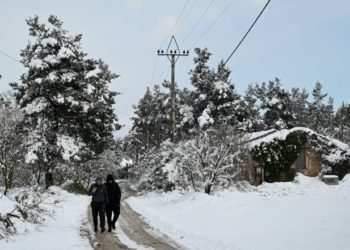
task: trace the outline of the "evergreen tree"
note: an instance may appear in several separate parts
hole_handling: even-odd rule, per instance
[[[81,51],[81,35],[70,36],[67,31],[62,28],[62,22],[55,16],[49,16],[47,25],[39,22],[39,17],[35,17],[27,19],[31,38],[25,49],[21,51],[22,62],[28,71],[21,76],[21,84],[12,83],[17,101],[24,112],[24,120],[30,142],[29,150],[27,156],[27,161],[39,165],[44,172],[47,187],[53,184],[53,170],[59,161],[72,159],[81,160],[86,157],[92,157],[102,152],[112,138],[112,132],[120,127],[118,120],[113,111],[114,98],[118,93],[108,90],[108,84],[118,76],[110,72],[106,64],[99,60],[88,59],[87,54]]]
[[[334,101],[333,97],[329,97],[327,104],[325,108],[325,112],[324,116],[325,118],[325,122],[323,125],[324,127],[322,132],[330,136],[334,136],[334,116],[335,118],[334,109]]]
[[[177,111],[176,116],[177,116],[176,120],[178,121],[177,127],[180,141],[183,139],[187,138],[194,134],[195,130],[194,112],[193,107],[192,92],[185,88],[184,90],[177,89]]]
[[[301,92],[299,88],[292,88],[291,93],[291,108],[294,115],[295,113],[295,126],[304,127],[308,127],[308,108],[309,104],[308,100],[309,94],[306,90],[305,87]]]
[[[341,107],[338,110],[335,115],[334,123],[335,125],[334,127],[335,137],[345,143],[350,144],[350,105],[343,102]]]
[[[133,124],[131,131],[139,139],[143,149],[146,150],[154,146],[158,147],[161,143],[163,141],[170,137],[170,95],[162,92],[159,85],[155,85],[152,92],[148,87],[145,94],[138,104],[133,106],[134,109]]]
[[[266,126],[263,119],[262,118],[259,111],[257,94],[256,93],[257,89],[251,84],[250,84],[247,89],[243,98],[243,106],[245,114],[244,116],[244,120],[242,125],[243,131],[250,132],[255,132],[263,130]]]
[[[327,108],[325,103],[324,102],[328,94],[327,93],[323,94],[322,91],[322,87],[321,83],[317,82],[312,92],[313,100],[310,104],[309,109],[309,127],[318,132],[323,132],[324,126],[327,122]]]
[[[267,86],[266,83],[262,83],[261,86],[257,86],[257,95],[259,99],[260,103],[260,107],[264,112],[264,121],[268,128],[274,128],[279,129],[286,128],[290,128],[295,126],[295,115],[292,110],[291,98],[289,92],[283,88],[279,78],[275,78],[275,81],[270,81]]]
[[[194,118],[197,128],[205,129],[212,126],[219,126],[223,124],[239,127],[239,123],[243,121],[244,114],[240,97],[236,91],[233,84],[229,81],[230,69],[223,67],[223,62],[219,63],[217,70],[210,69],[207,63],[211,55],[206,48],[203,49],[195,48],[196,57],[194,59],[195,69],[190,71],[192,85],[196,88],[193,92],[193,112]]]

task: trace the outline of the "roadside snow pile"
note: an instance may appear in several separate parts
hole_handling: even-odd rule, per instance
[[[9,213],[15,216],[10,217],[12,225],[7,227],[5,223],[0,223],[0,233],[6,238],[0,239],[0,249],[9,249],[13,250],[26,249],[45,250],[49,247],[51,250],[58,249],[91,249],[88,239],[82,239],[80,233],[82,223],[87,220],[86,208],[89,202],[89,197],[80,195],[75,195],[67,192],[57,187],[52,187],[42,193],[38,192],[33,189],[17,189],[11,190],[9,194],[0,198],[0,212],[2,216]]]
[[[14,209],[15,208],[15,204],[12,202],[5,196],[1,194],[0,197],[0,217],[6,215],[7,213],[11,213]]]
[[[132,197],[127,200],[130,205],[147,219],[152,226],[163,232],[190,249],[252,249],[283,249],[287,250],[304,249],[349,249],[350,241],[350,215],[349,211],[350,203],[350,175],[346,176],[338,186],[328,186],[317,179],[298,175],[294,182],[265,184],[258,187],[249,186],[247,192],[242,192],[234,189],[217,192],[212,197],[201,193],[181,193],[177,191],[163,194],[151,193],[142,197]]]
[[[43,215],[50,212],[40,206],[43,197],[41,193],[36,191],[33,189],[14,189],[16,190],[11,190],[8,196],[4,196],[0,191],[0,240],[11,236],[15,234],[21,234],[27,232],[32,227],[36,224],[40,223],[44,221]]]

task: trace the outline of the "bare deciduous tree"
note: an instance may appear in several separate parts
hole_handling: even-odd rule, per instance
[[[8,190],[12,186],[13,176],[15,169],[23,158],[24,137],[21,131],[21,122],[23,117],[22,114],[15,104],[11,100],[10,94],[0,95],[0,166],[3,184],[5,188],[4,193],[6,194]]]

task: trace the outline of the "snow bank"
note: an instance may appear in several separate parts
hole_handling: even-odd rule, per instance
[[[152,226],[160,230],[190,249],[253,249],[282,249],[286,250],[305,249],[316,249],[320,250],[337,249],[349,249],[350,241],[350,216],[349,212],[350,202],[350,177],[346,176],[339,186],[327,186],[316,178],[310,178],[299,174],[294,182],[265,184],[258,187],[248,186],[248,192],[241,192],[234,189],[217,192],[212,197],[201,193],[185,193],[175,192],[163,194],[152,193],[142,197],[132,197],[126,201],[138,212],[145,216]]]
[[[0,216],[4,216],[4,215],[13,211],[15,207],[15,203],[9,200],[7,197],[0,193]]]
[[[75,250],[80,249],[91,249],[88,239],[81,237],[80,233],[82,223],[87,221],[87,213],[86,209],[90,200],[88,196],[77,195],[69,193],[57,187],[51,187],[48,191],[43,193],[41,207],[46,210],[44,217],[45,221],[41,224],[34,224],[26,223],[22,220],[15,221],[15,225],[18,232],[16,236],[11,236],[9,240],[0,240],[0,249],[22,250],[24,249],[47,250],[47,249],[54,250],[71,249]],[[1,198],[0,203],[1,211],[7,211],[12,208],[8,207],[6,208],[4,204],[14,204],[7,198]],[[16,196],[16,194],[11,195]]]

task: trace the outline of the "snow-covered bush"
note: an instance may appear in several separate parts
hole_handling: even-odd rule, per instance
[[[244,151],[243,144],[244,138],[240,135],[235,133],[230,130],[221,129],[219,130],[211,130],[201,133],[193,139],[179,143],[177,150],[180,156],[178,159],[180,165],[183,173],[186,177],[186,185],[191,185],[195,191],[204,190],[205,193],[209,194],[216,185],[225,186],[231,185],[235,181],[243,178],[243,171],[244,167],[242,163],[242,157]]]
[[[167,140],[161,144],[159,148],[154,148],[146,153],[143,157],[141,162],[137,165],[139,178],[138,191],[147,190],[161,190],[168,191],[174,188],[174,182],[179,178],[179,174],[171,175],[174,171],[177,171],[179,166],[176,164],[177,158],[177,153],[175,149],[176,145]],[[169,176],[168,169],[170,173],[171,172]]]
[[[76,181],[68,180],[62,184],[61,187],[62,189],[68,191],[66,192],[81,194],[87,194],[87,188],[81,183]]]
[[[52,215],[52,210],[47,207],[49,199],[49,204],[54,205],[60,201],[54,199],[53,201],[50,197],[51,193],[55,191],[50,190],[43,192],[42,190],[35,188],[18,188],[14,189],[11,189],[7,196],[0,192],[0,240],[4,238],[8,238],[12,235],[19,233],[25,233],[29,224],[41,224],[45,220],[45,216]]]
[[[139,190],[160,190],[169,191],[175,188],[190,189],[197,191],[203,191],[209,194],[215,186],[226,186],[230,185],[239,179],[243,179],[243,166],[240,158],[243,154],[243,138],[229,130],[210,130],[200,133],[192,139],[179,142],[178,144],[173,144],[168,141],[164,142],[159,148],[148,154],[140,164],[139,167],[143,171],[139,185]]]

